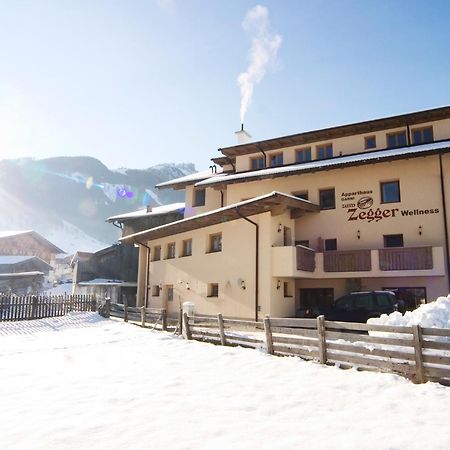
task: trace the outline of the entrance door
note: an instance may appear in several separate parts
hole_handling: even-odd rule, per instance
[[[334,288],[300,288],[299,291],[299,301],[296,306],[296,317],[305,317],[307,309],[308,311],[316,307],[325,307],[333,305],[334,295]]]

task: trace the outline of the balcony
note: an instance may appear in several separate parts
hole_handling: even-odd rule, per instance
[[[380,277],[445,276],[444,247],[411,247],[357,250],[332,251],[320,253],[306,247],[298,246],[272,247],[272,276],[277,277],[309,278],[314,279],[345,278]]]

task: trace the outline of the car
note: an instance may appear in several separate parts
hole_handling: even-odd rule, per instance
[[[389,291],[370,291],[366,292],[354,292],[339,298],[329,307],[318,308],[310,312],[310,317],[316,317],[319,315],[324,315],[326,320],[352,322],[360,322],[365,323],[370,318],[378,317],[384,314],[389,314],[398,310],[398,305],[395,294]]]

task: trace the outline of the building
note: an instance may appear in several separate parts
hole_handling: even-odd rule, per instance
[[[185,211],[183,219],[126,236],[122,241],[139,245],[138,305],[165,307],[174,315],[184,301],[193,302],[198,313],[260,319],[267,314],[280,317],[301,316],[310,306],[327,304],[339,296],[351,291],[400,288],[411,297],[412,306],[423,299],[430,301],[449,292],[449,252],[448,229],[450,221],[450,106],[318,130],[256,142],[249,142],[249,137],[243,129],[236,133],[244,142],[235,146],[219,149],[221,156],[212,159],[224,172],[181,178],[161,184],[160,188],[185,189]]]

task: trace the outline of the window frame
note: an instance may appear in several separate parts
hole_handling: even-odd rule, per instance
[[[205,206],[206,202],[206,189],[202,189],[194,188],[193,199],[193,207],[198,207]],[[203,193],[202,198],[198,198],[197,196],[201,191]]]
[[[207,298],[218,298],[219,296],[219,283],[208,283],[208,285],[207,290],[208,290],[207,294]]]
[[[324,252],[333,251],[337,251],[337,238],[327,238],[329,239],[324,239]],[[327,248],[327,246],[331,246],[334,248]]]
[[[176,257],[176,243],[174,242],[170,242],[166,244],[166,258],[164,259],[175,259]]]
[[[266,167],[266,164],[264,156],[260,156],[256,157],[251,157],[250,160],[250,169],[253,170],[258,170],[262,169]],[[261,165],[257,162],[262,162],[262,165]],[[256,167],[253,166],[255,165]]]
[[[222,252],[223,245],[222,242],[222,232],[218,232],[209,235],[208,249],[208,253],[217,253]],[[215,243],[217,238],[219,238],[219,245],[217,249],[215,247]]]
[[[319,200],[320,210],[332,210],[336,209],[336,201],[335,188],[333,187],[334,188],[329,188],[319,189]],[[331,192],[332,190],[333,194],[333,206],[327,207],[324,206],[322,200],[322,195],[327,192]]]
[[[284,157],[283,152],[277,152],[268,155],[269,159],[269,167],[280,167],[284,165]],[[279,157],[281,157],[281,164],[278,160]],[[273,159],[275,159],[275,164],[271,163],[273,162]]]
[[[386,133],[386,147],[389,149],[396,148],[400,148],[408,145],[408,139],[406,130],[401,130],[399,131],[392,132],[390,133]],[[405,138],[405,143],[403,144],[399,144],[398,141],[398,136],[399,136],[404,134]],[[395,141],[396,141],[394,146],[389,145],[389,138],[396,136]]]
[[[333,148],[333,144],[331,143],[327,143],[325,144],[321,144],[316,146],[316,159],[318,160],[322,160],[332,158],[334,153]],[[321,157],[320,158],[320,154],[323,150],[325,156]],[[328,155],[328,149],[331,149],[331,155]]]
[[[420,127],[411,129],[411,139],[413,144],[416,145],[424,144],[434,142],[434,132],[433,127],[434,126],[430,125],[428,126]],[[431,130],[431,140],[424,140],[423,138],[424,131]],[[416,142],[414,135],[417,131],[421,133],[421,138],[420,142]]]
[[[192,238],[187,238],[189,239],[184,239],[182,242],[182,252],[181,256],[184,257],[192,256]],[[187,245],[188,241],[190,243],[188,247]],[[189,252],[187,251],[188,249],[189,246]]]
[[[312,148],[310,147],[303,147],[305,148],[300,148],[296,149],[296,155],[295,153],[296,159],[296,163],[303,163],[307,162],[312,161]],[[308,158],[299,160],[299,155],[303,155],[307,152],[309,154],[309,158]]]
[[[404,238],[402,233],[398,233],[394,234],[384,234],[383,237],[383,247],[386,248],[404,248]],[[388,243],[388,239],[394,238],[395,237],[400,237],[401,243],[401,245],[385,245]]]
[[[396,203],[400,203],[401,201],[400,181],[398,180],[392,180],[388,181],[380,181],[380,204]],[[390,184],[396,184],[397,186],[398,196],[398,200],[386,200],[384,195],[383,186],[387,185]]]
[[[173,302],[174,298],[174,290],[173,285],[166,285],[166,298],[167,302]],[[171,292],[171,295],[168,294]]]
[[[152,251],[153,249],[151,261],[160,261],[161,259],[161,245],[157,245],[152,248]]]
[[[369,136],[365,136],[364,139],[364,148],[367,149],[373,149],[377,147],[376,140],[376,135],[371,135]],[[373,139],[374,145],[369,147],[368,142],[370,140]]]
[[[161,286],[160,288],[159,284],[156,284],[152,286],[152,297],[160,297],[161,293]]]

